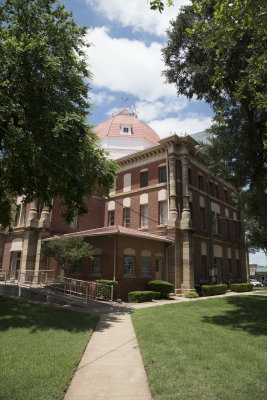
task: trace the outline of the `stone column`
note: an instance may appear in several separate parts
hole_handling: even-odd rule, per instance
[[[175,158],[171,158],[169,161],[169,213],[168,226],[171,227],[175,228],[177,226],[178,220],[177,200],[176,185],[176,162]]]
[[[194,270],[193,247],[193,235],[191,215],[189,204],[188,176],[188,159],[186,154],[181,160],[182,170],[182,187],[183,203],[183,207],[180,226],[181,227],[182,257],[183,265],[182,278],[181,291],[184,292],[191,290],[194,290]]]
[[[188,161],[187,157],[185,157],[181,159],[182,171],[182,187],[183,203],[183,207],[181,219],[181,223],[180,225],[181,229],[192,229],[192,225],[191,214],[189,204],[189,199],[188,178]]]
[[[29,214],[29,215],[26,222],[26,227],[37,227],[37,201],[36,199],[31,202],[31,204]]]
[[[36,253],[35,263],[34,270],[34,282],[37,283],[38,283],[38,277],[40,268],[41,258],[41,253],[42,239],[42,235],[43,237],[41,230],[38,234],[37,242]]]
[[[49,228],[50,226],[50,210],[49,203],[45,202],[43,207],[42,210],[41,215],[38,226],[44,228]]]

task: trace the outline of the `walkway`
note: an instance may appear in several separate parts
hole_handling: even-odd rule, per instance
[[[94,301],[89,303],[88,312],[100,315],[100,319],[94,332],[89,342],[79,365],[63,400],[152,400],[147,381],[146,375],[131,320],[131,310],[141,308],[160,306],[166,304],[173,304],[179,302],[206,300],[211,298],[249,294],[262,294],[260,293],[237,293],[229,292],[223,295],[193,299],[188,299],[181,297],[166,301],[162,300],[151,303],[142,303],[122,305],[102,303]]]
[[[130,310],[123,307],[112,307],[113,313],[103,313],[108,308],[103,305],[103,308],[95,309],[94,312],[102,314],[73,378],[64,400],[148,400],[152,400],[149,389],[145,372],[135,334],[131,321]]]

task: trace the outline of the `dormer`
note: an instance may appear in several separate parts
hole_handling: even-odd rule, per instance
[[[127,135],[131,135],[132,133],[132,125],[127,125],[121,124],[120,127],[120,134]]]

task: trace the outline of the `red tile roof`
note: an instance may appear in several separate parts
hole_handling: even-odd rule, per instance
[[[173,243],[174,238],[167,236],[161,236],[159,235],[137,230],[124,227],[117,225],[112,226],[99,228],[83,231],[71,233],[50,237],[43,241],[47,241],[55,239],[62,237],[77,236],[87,237],[92,236],[100,236],[116,234],[121,235],[126,235],[140,238],[160,241],[162,242]]]
[[[138,120],[134,113],[125,109],[109,119],[101,123],[93,129],[96,134],[101,138],[108,136],[109,137],[124,137],[144,139],[153,145],[158,144],[160,138],[154,130],[144,123]],[[124,134],[126,135],[121,134],[121,125],[130,125],[132,130],[131,135]]]

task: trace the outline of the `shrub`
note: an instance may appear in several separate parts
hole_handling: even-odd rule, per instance
[[[248,292],[253,290],[253,284],[249,283],[239,283],[241,284],[235,283],[237,284],[230,284],[230,290],[234,291],[235,292]]]
[[[184,297],[189,298],[196,298],[200,296],[194,291],[189,291],[184,293]]]
[[[153,292],[153,299],[155,300],[159,300],[161,297],[161,293],[159,292]]]
[[[99,298],[106,300],[110,300],[111,298],[111,288],[113,285],[113,299],[111,300],[114,300],[118,297],[116,296],[118,283],[117,281],[109,280],[96,280],[97,285],[96,286],[96,296]]]
[[[225,284],[219,284],[217,285],[203,285],[201,286],[202,292],[204,296],[209,296],[218,295],[226,293],[227,289],[227,285]]]
[[[172,292],[174,287],[173,286],[171,283],[164,281],[159,280],[156,280],[148,282],[148,290],[161,293],[161,297],[167,297],[169,293],[171,293]]]
[[[154,292],[152,291],[134,291],[128,293],[128,301],[131,302],[138,303],[152,301],[154,297]]]

